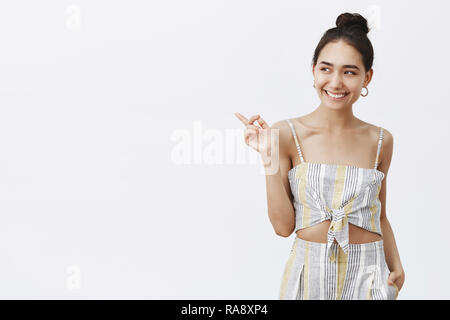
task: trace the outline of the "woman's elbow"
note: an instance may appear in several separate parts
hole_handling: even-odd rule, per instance
[[[293,228],[291,228],[288,230],[275,229],[275,233],[279,236],[287,238],[288,237],[293,233]]]

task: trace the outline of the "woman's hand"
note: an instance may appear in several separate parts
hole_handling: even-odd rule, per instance
[[[388,283],[389,285],[393,285],[394,282],[397,287],[398,287],[398,291],[400,291],[403,285],[405,278],[405,274],[402,268],[399,270],[394,270],[391,272],[390,273],[388,279]]]
[[[239,113],[237,111],[235,114],[238,119],[244,124],[246,128],[244,134],[245,143],[260,153],[263,159],[270,159],[271,153],[271,129],[269,125],[258,115],[254,115],[248,119]],[[257,119],[259,126],[253,124]]]

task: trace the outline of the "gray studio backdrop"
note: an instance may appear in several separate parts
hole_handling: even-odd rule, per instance
[[[335,18],[342,12],[359,12],[367,18],[373,30],[368,34],[375,49],[374,72],[369,95],[354,103],[355,116],[390,130],[395,140],[387,193],[387,214],[395,234],[406,277],[398,299],[448,299],[450,258],[448,254],[449,198],[449,86],[448,1],[324,1],[198,0],[120,1],[92,0],[50,1],[13,0],[0,3],[0,297],[6,299],[100,299],[277,299],[282,273],[294,238],[277,237],[268,219],[265,180],[259,159],[243,142],[243,125],[233,116],[236,111],[248,116],[259,113],[268,123],[309,113],[320,104],[314,89],[310,63],[313,51],[324,31],[335,26]]]

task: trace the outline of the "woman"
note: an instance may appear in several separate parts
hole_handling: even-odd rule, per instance
[[[393,153],[393,137],[389,131],[358,119],[353,114],[352,106],[361,96],[366,97],[372,76],[373,49],[367,34],[369,30],[366,19],[358,14],[342,13],[336,20],[337,27],[327,30],[321,39],[314,53],[312,64],[314,87],[321,101],[320,105],[312,112],[300,117],[277,122],[270,127],[258,114],[247,119],[237,112],[236,116],[247,126],[244,135],[246,143],[260,153],[266,170],[266,176],[269,218],[277,234],[286,238],[295,232],[296,236],[282,277],[279,299],[396,299],[404,283],[405,275],[385,208],[387,175]],[[274,164],[274,158],[279,171],[268,174],[268,168]],[[274,144],[268,137],[272,137],[276,129],[279,135]]]

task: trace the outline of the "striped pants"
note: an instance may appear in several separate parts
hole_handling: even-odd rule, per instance
[[[385,260],[383,240],[368,243],[356,244],[350,244],[347,255],[337,243],[333,243],[332,247],[334,259],[330,259],[326,254],[327,243],[312,242],[301,239],[296,236],[282,277],[279,295],[279,300],[302,300],[306,299],[331,300],[396,300],[398,295],[398,288],[395,284],[389,285],[387,281],[390,272]]]

